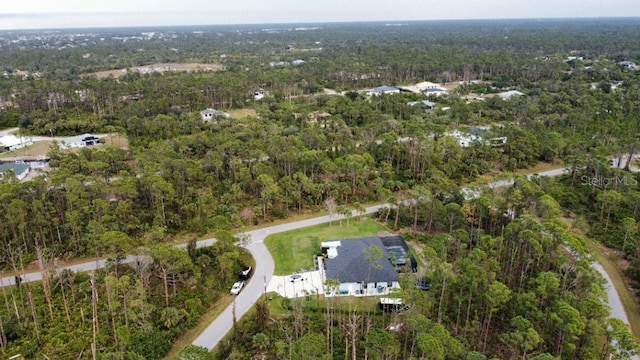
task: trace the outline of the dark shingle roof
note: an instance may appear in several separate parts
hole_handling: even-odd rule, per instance
[[[29,165],[27,164],[6,163],[8,164],[1,164],[0,167],[0,173],[2,173],[6,172],[10,170],[14,172],[17,176],[18,175],[29,169]]]
[[[336,279],[342,283],[359,282],[379,282],[398,281],[396,270],[390,261],[388,252],[385,248],[380,238],[376,237],[368,237],[364,238],[341,240],[341,246],[337,248],[338,256],[332,259],[329,258],[325,259],[326,277],[332,279]],[[367,250],[372,246],[378,247],[382,252],[382,257],[373,263],[368,259]]]
[[[395,92],[399,91],[399,88],[396,87],[383,85],[375,88],[371,90],[371,93],[375,93],[379,94],[380,93]]]

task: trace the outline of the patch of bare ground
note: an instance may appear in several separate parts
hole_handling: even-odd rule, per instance
[[[128,149],[129,148],[129,144],[128,140],[125,136],[115,133],[117,134],[111,134],[105,137],[104,140],[104,146],[113,146],[124,149]]]
[[[110,76],[117,78],[124,76],[129,72],[136,72],[142,74],[172,72],[188,72],[211,71],[220,71],[224,69],[224,66],[217,64],[191,63],[159,63],[149,65],[133,67],[129,68],[100,71],[88,74],[90,76],[95,76],[100,79],[106,78]]]
[[[250,117],[254,118],[257,117],[257,111],[254,109],[248,108],[245,108],[241,109],[233,109],[228,111],[229,114],[234,118],[239,118]]]

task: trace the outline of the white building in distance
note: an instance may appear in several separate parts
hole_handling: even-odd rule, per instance
[[[7,135],[0,138],[0,147],[5,151],[12,151],[20,149],[28,146],[33,145],[33,141],[30,137],[22,136],[11,135]]]

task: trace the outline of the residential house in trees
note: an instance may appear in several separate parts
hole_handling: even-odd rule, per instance
[[[14,151],[28,146],[33,145],[33,141],[30,137],[22,136],[11,135],[8,135],[0,137],[0,148],[3,151]]]
[[[265,89],[261,88],[252,88],[250,89],[249,90],[249,94],[254,97],[252,98],[257,101],[262,99],[265,97],[266,93]]]
[[[423,92],[423,94],[428,97],[431,96],[438,97],[448,95],[448,91],[445,89],[441,87],[435,86],[427,88]]]
[[[395,94],[400,92],[400,89],[396,87],[390,86],[380,86],[370,90],[367,94],[370,96],[377,96],[385,94]]]
[[[208,108],[206,109],[201,111],[200,114],[203,121],[210,121],[216,119],[227,119],[231,117],[229,114],[222,111],[213,109],[212,108]]]
[[[637,68],[637,64],[635,62],[627,61],[621,61],[617,63],[619,64],[618,65],[624,68],[634,70]]]
[[[12,172],[19,181],[23,180],[28,174],[30,170],[30,166],[28,164],[20,163],[9,163],[5,164],[0,164],[0,180],[6,178]]]
[[[325,242],[321,244],[323,256],[319,258],[319,264],[321,276],[325,284],[329,279],[337,281],[338,285],[333,288],[325,289],[325,296],[372,296],[387,295],[394,289],[399,289],[400,285],[398,275],[398,271],[407,267],[412,271],[417,270],[417,262],[408,252],[408,248],[404,239],[397,237],[366,237],[360,238]],[[389,245],[384,245],[386,240]]]
[[[498,94],[498,96],[504,100],[508,100],[514,97],[524,96],[525,94],[519,91],[515,90],[509,90],[511,91],[506,91]]]
[[[435,108],[436,104],[433,102],[426,100],[422,100],[424,101],[416,101],[408,102],[407,105],[412,106],[419,106],[423,109],[430,110]]]

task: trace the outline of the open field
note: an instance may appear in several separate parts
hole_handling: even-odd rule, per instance
[[[254,118],[257,117],[257,113],[255,109],[245,108],[241,109],[232,109],[227,112],[232,116],[230,117],[237,118],[250,117]]]
[[[87,74],[90,76],[96,75],[95,76],[100,79],[106,78],[113,75],[116,78],[123,76],[129,72],[136,72],[141,74],[145,74],[159,72],[159,73],[170,72],[186,72],[209,71],[219,71],[224,69],[223,65],[217,64],[189,63],[161,63],[157,64],[154,64],[143,66],[134,67],[126,69],[119,69],[103,71]]]
[[[274,258],[275,266],[275,275],[285,275],[303,269],[309,269],[314,267],[313,256],[320,252],[320,244],[324,241],[366,236],[372,236],[387,232],[387,228],[371,219],[366,218],[360,221],[355,218],[350,220],[348,227],[344,220],[341,227],[338,221],[334,221],[333,224],[326,224],[275,234],[270,236],[265,239],[265,244]]]

